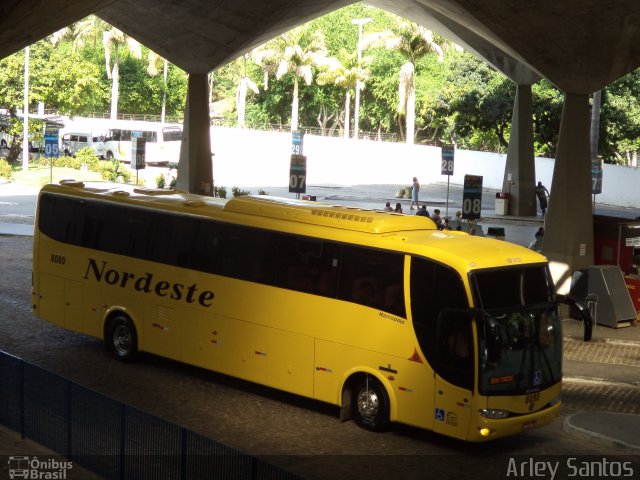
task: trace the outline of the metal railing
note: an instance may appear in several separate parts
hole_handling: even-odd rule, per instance
[[[107,479],[125,480],[143,478],[166,479],[236,479],[295,480],[300,478],[280,468],[136,408],[88,389],[71,381],[4,352],[0,352],[0,423],[89,470]]]

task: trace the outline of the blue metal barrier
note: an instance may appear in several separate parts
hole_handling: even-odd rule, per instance
[[[88,389],[60,376],[0,351],[0,423],[11,429],[107,479],[121,480],[145,478],[176,480],[208,479],[295,480],[299,478],[287,471],[160,418]]]

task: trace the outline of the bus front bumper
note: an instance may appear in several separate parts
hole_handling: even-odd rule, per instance
[[[470,426],[467,440],[471,441],[480,442],[491,440],[502,437],[518,434],[528,430],[538,428],[550,424],[559,414],[561,407],[561,401],[558,402],[543,409],[529,414],[516,416],[503,419],[490,419],[477,416],[477,423]]]

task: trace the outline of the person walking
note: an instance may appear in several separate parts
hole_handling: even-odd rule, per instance
[[[416,208],[419,208],[418,200],[419,196],[420,185],[418,181],[417,177],[413,177],[412,192],[412,201],[410,206],[410,210],[414,210],[414,202]]]
[[[546,187],[541,183],[543,182],[539,181],[535,189],[535,192],[538,199],[543,216],[545,215],[547,207],[548,201],[547,203],[547,198],[550,194]]]

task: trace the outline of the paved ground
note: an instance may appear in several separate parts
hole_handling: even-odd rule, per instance
[[[574,320],[565,320],[565,373],[562,416],[550,426],[519,436],[479,445],[465,444],[423,431],[399,425],[385,434],[373,434],[358,428],[353,422],[339,423],[337,408],[153,356],[146,356],[141,362],[131,365],[115,362],[96,339],[65,331],[33,317],[30,308],[31,238],[19,236],[0,236],[0,349],[72,379],[81,384],[162,417],[251,454],[263,456],[307,478],[322,479],[367,477],[373,479],[401,476],[405,478],[425,478],[436,474],[442,478],[478,478],[478,455],[492,460],[483,463],[486,478],[505,477],[510,458],[526,459],[534,456],[544,459],[560,456],[564,459],[585,455],[634,462],[636,478],[640,477],[640,457],[627,457],[629,451],[610,444],[601,445],[566,431],[563,424],[572,415],[585,415],[591,419],[600,419],[600,412],[640,416],[640,386],[633,380],[640,380],[640,326],[617,330],[597,326],[592,343],[580,341],[581,324]],[[22,454],[11,449],[23,444],[10,432],[0,432],[0,442],[9,441],[0,451],[9,454]],[[12,218],[12,223],[29,224],[29,218]]]

